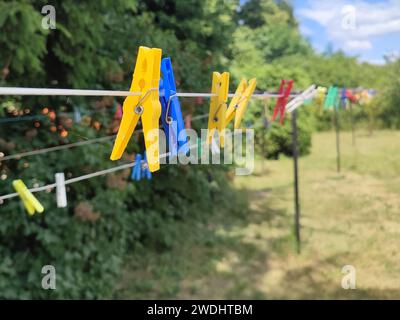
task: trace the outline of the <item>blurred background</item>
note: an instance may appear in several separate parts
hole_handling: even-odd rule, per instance
[[[129,89],[139,45],[162,48],[164,57],[171,57],[179,92],[210,92],[212,71],[230,71],[230,92],[234,92],[241,78],[257,77],[257,91],[277,92],[281,79],[294,79],[294,91],[302,91],[312,84],[350,88],[360,101],[349,109],[339,109],[342,152],[342,173],[336,173],[336,152],[333,111],[322,109],[322,101],[314,98],[298,111],[303,250],[299,256],[294,250],[291,128],[289,119],[282,125],[269,122],[276,100],[251,101],[242,126],[255,129],[256,169],[252,176],[235,177],[232,165],[165,165],[149,180],[131,181],[129,169],[67,186],[68,207],[57,208],[54,192],[41,192],[36,195],[45,208],[45,213],[28,216],[19,198],[6,200],[0,206],[0,297],[24,299],[181,298],[257,299],[286,298],[400,298],[400,281],[398,267],[400,188],[400,99],[399,62],[400,4],[397,0],[368,1],[200,0],[135,0],[57,1],[0,1],[0,86],[121,90]],[[121,97],[0,96],[0,154],[2,158],[13,154],[114,135],[119,127]],[[29,188],[53,183],[55,172],[64,172],[67,179],[133,161],[135,153],[144,151],[142,134],[134,134],[123,158],[116,163],[109,160],[113,139],[44,154],[0,160],[0,189],[2,195],[14,192],[11,181],[21,178]],[[208,112],[209,100],[205,98],[180,98],[183,114],[197,116]],[[43,265],[53,265],[57,273],[57,290],[44,290],[41,286]],[[344,265],[353,265],[357,271],[357,290],[344,290],[341,285]],[[47,4],[55,9],[55,25],[48,24]],[[193,129],[207,128],[207,119],[192,122]]]

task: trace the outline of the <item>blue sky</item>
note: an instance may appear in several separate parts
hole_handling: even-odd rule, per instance
[[[400,57],[400,0],[292,0],[295,11],[295,15],[300,24],[300,30],[303,35],[309,39],[316,50],[322,53],[330,42],[335,50],[340,49],[349,55],[358,56],[360,61],[365,61],[376,64],[380,64],[384,63],[383,55],[390,54],[394,57]]]

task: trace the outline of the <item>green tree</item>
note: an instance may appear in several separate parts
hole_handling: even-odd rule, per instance
[[[0,297],[5,298],[103,298],[108,296],[123,261],[130,251],[138,246],[151,245],[161,250],[167,250],[174,238],[173,220],[194,218],[203,219],[215,209],[214,202],[230,206],[224,199],[229,191],[225,175],[226,168],[215,166],[164,166],[151,180],[134,183],[129,180],[129,170],[68,185],[68,208],[56,208],[54,193],[39,193],[38,197],[45,207],[45,213],[28,217],[19,200],[6,201],[0,208],[3,221],[0,231]],[[88,1],[56,0],[51,3],[56,9],[56,30],[41,29],[41,7],[48,3],[40,0],[30,1],[17,2],[0,1],[0,65],[2,69],[2,85],[8,86],[113,89],[126,90],[129,86],[139,45],[162,48],[164,56],[172,56],[178,88],[182,91],[208,91],[211,85],[211,72],[223,66],[227,38],[235,26],[231,18],[236,2],[211,0],[201,1],[158,1],[104,0]],[[8,154],[108,135],[113,126],[114,99],[47,97],[24,97],[20,98],[3,98],[0,102],[5,108],[5,116],[10,117],[25,114],[40,116],[40,120],[0,124],[0,152]],[[11,181],[19,177],[30,187],[36,184],[43,185],[54,182],[54,172],[64,172],[68,178],[114,166],[109,160],[112,144],[108,142],[16,160],[1,162],[0,189],[5,193],[12,192]],[[57,271],[57,291],[41,290],[41,266],[54,263]],[[133,161],[132,153],[145,150],[140,135],[134,134],[126,155],[119,163]],[[81,124],[75,123],[71,115],[72,107],[79,105],[84,116]],[[184,112],[195,103],[186,99],[182,103]],[[201,103],[195,112],[202,113],[209,108]]]

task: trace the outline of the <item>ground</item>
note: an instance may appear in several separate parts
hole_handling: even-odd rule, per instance
[[[251,176],[235,178],[234,184],[243,200],[241,213],[232,215],[222,210],[210,218],[206,223],[192,222],[179,224],[181,238],[170,250],[160,253],[146,249],[136,252],[127,265],[113,297],[132,299],[345,299],[353,298],[370,299],[400,298],[400,236],[400,131],[378,131],[371,136],[363,132],[357,132],[356,146],[352,146],[351,133],[342,133],[342,171],[339,175],[336,170],[335,136],[333,132],[317,133],[313,135],[313,145],[311,154],[300,158],[301,229],[301,255],[295,252],[293,225],[293,167],[291,159],[285,158],[273,161],[258,161],[255,173]],[[344,265],[353,265],[356,271],[356,290],[344,290],[341,285],[343,276],[342,269]],[[244,205],[248,200],[249,206]]]

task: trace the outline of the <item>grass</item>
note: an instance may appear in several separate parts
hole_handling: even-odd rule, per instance
[[[304,299],[373,299],[400,298],[400,270],[397,266],[400,256],[399,250],[400,244],[400,131],[380,131],[371,136],[357,131],[356,145],[352,146],[350,133],[342,133],[342,174],[336,174],[335,136],[333,132],[314,133],[312,153],[300,159],[301,224],[302,250],[300,256],[294,252],[293,213],[292,159],[285,158],[275,161],[257,162],[255,174],[245,177],[237,177],[234,182],[238,196],[236,200],[241,207],[233,213],[221,210],[205,222],[194,221],[177,224],[180,236],[170,250],[161,253],[144,248],[136,252],[127,265],[113,296],[119,298],[154,299]],[[345,264],[356,267],[356,290],[345,290],[341,288],[342,268]]]

